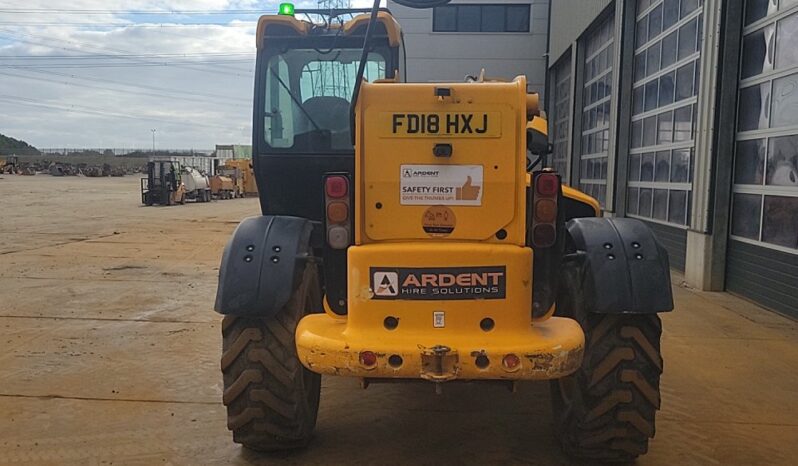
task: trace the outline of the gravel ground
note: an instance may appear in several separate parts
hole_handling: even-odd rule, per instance
[[[547,384],[521,384],[514,394],[499,386],[464,384],[446,386],[439,396],[429,384],[373,385],[364,391],[354,379],[324,378],[316,438],[308,449],[288,455],[259,455],[235,446],[225,426],[225,411],[221,404],[220,319],[212,310],[220,254],[226,241],[241,218],[260,213],[256,198],[163,208],[140,206],[139,178],[72,178],[5,176],[0,179],[0,415],[0,463],[45,464],[507,464],[568,464],[553,438]],[[794,464],[798,451],[798,324],[725,293],[702,293],[675,285],[676,311],[664,316],[662,406],[649,454],[638,461],[640,465],[739,464]]]

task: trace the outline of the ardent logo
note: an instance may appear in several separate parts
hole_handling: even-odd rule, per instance
[[[417,287],[427,287],[429,286],[443,288],[457,286],[499,286],[501,277],[505,276],[503,270],[502,272],[462,273],[458,274],[442,273],[423,273],[419,274],[413,273],[408,274],[402,283],[402,287],[416,286]]]
[[[372,299],[407,300],[460,300],[483,299],[506,299],[506,266],[476,266],[474,267],[412,268],[371,268],[371,289],[374,290]]]
[[[393,297],[398,295],[398,274],[395,272],[375,272],[373,277],[374,291],[375,295],[380,296]]]
[[[418,177],[422,178],[427,177],[436,178],[440,176],[440,170],[416,170],[404,168],[402,171],[404,178],[411,178]]]

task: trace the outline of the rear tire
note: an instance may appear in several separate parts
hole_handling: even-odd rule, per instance
[[[566,453],[580,459],[605,462],[630,462],[647,451],[649,438],[653,438],[655,433],[655,415],[660,406],[659,382],[663,367],[660,349],[661,323],[658,315],[616,315],[588,314],[585,309],[584,297],[578,272],[567,265],[563,280],[564,289],[558,301],[558,314],[577,319],[585,332],[585,350],[583,363],[579,370],[570,376],[551,382],[552,400],[556,432]]]
[[[305,446],[309,442],[316,422],[320,396],[321,376],[309,371],[302,366],[296,353],[295,330],[300,319],[321,305],[318,273],[315,264],[308,264],[301,283],[286,306],[274,315],[264,319],[226,316],[222,323],[223,351],[221,362],[224,384],[223,402],[227,409],[228,428],[233,432],[234,441],[254,450],[265,451],[287,450]]]

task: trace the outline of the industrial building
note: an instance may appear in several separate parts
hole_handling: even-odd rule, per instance
[[[519,75],[527,75],[529,89],[543,94],[545,83],[549,4],[548,0],[504,0],[495,2],[482,0],[458,0],[448,5],[429,9],[413,9],[401,6],[389,0],[387,6],[401,24],[406,45],[407,81],[420,82],[463,81],[466,76],[478,76],[483,67],[486,71],[486,75],[492,77],[512,78]]]
[[[528,75],[530,89],[542,92],[549,115],[551,140],[555,146],[551,164],[562,173],[564,180],[599,199],[607,215],[635,217],[647,221],[669,251],[672,267],[684,273],[687,284],[703,290],[729,290],[777,311],[798,315],[798,91],[798,0],[557,0],[516,0],[497,2],[461,0],[430,10],[412,10],[388,1],[388,6],[402,25],[407,47],[407,80],[423,82],[458,81],[485,68],[488,76],[510,78],[522,74]]]
[[[599,199],[607,215],[639,218],[649,224],[669,251],[671,266],[684,272],[687,284],[705,290],[727,290],[783,313],[798,317],[798,46],[798,0],[558,0],[551,3],[547,99],[551,138],[554,145],[553,164],[568,182]],[[529,57],[537,56],[530,45]]]

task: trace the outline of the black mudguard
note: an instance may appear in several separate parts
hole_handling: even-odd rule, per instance
[[[646,314],[672,311],[673,305],[668,255],[649,228],[640,220],[625,218],[578,218],[567,221],[568,240],[566,262],[576,261],[581,269],[581,276],[587,310],[594,313],[615,314]]]
[[[222,314],[255,317],[267,317],[275,313],[287,304],[301,277],[305,262],[312,260],[311,235],[313,229],[311,221],[302,218],[283,216],[261,216],[248,218],[240,223],[224,250],[219,273],[219,281],[215,305],[215,311]]]

